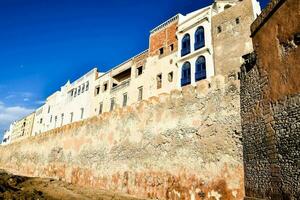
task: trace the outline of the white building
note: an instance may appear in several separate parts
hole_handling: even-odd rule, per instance
[[[194,85],[199,81],[220,74],[225,76],[232,70],[235,74],[240,67],[241,56],[253,50],[250,35],[250,25],[260,11],[259,3],[255,0],[216,0],[213,4],[185,15],[178,14],[151,30],[149,38],[149,48],[143,52],[129,59],[105,73],[99,73],[97,69],[92,70],[79,79],[72,83],[68,82],[58,91],[48,97],[45,104],[36,111],[33,129],[33,135],[38,134],[77,121],[111,111],[118,107],[123,107],[162,93],[167,93],[174,89],[179,89],[183,86],[190,84]],[[235,40],[236,36],[240,40]]]
[[[36,111],[35,119],[33,127],[33,136],[43,132],[74,122],[82,120],[95,115],[94,107],[91,102],[94,96],[95,80],[98,78],[99,74],[96,68],[95,68],[80,78],[72,83],[68,81],[61,89],[50,96],[46,100],[45,104],[38,109]]]
[[[4,145],[10,144],[11,143],[13,128],[14,130],[15,123],[12,123],[9,128],[9,129],[4,132],[4,134],[3,139],[1,144]]]

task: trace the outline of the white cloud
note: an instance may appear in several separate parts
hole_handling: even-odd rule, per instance
[[[24,100],[25,102],[27,98],[29,101],[29,98],[33,97],[33,94],[29,92],[11,92],[4,98],[8,100],[9,99],[23,98]]]
[[[0,130],[2,130],[7,129],[12,122],[20,119],[33,112],[34,110],[29,108],[18,106],[10,106],[12,107],[7,106],[2,102],[0,100]]]

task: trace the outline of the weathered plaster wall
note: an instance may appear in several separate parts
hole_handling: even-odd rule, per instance
[[[252,31],[256,31],[253,37],[253,43],[256,52],[259,57],[259,63],[261,71],[265,71],[269,78],[269,86],[267,94],[270,99],[275,101],[287,95],[298,93],[300,86],[299,76],[300,72],[300,58],[299,60],[300,50],[299,45],[295,45],[294,37],[296,33],[300,34],[300,25],[299,21],[300,15],[300,4],[299,0],[289,0],[283,1],[273,0],[274,7],[279,4],[282,6],[273,14],[271,10],[264,11],[271,15],[269,19],[265,16],[266,23],[260,21],[261,27],[256,27],[258,26],[255,22],[252,26]]]
[[[299,0],[273,0],[267,8],[252,26],[253,35],[253,41],[256,53],[249,56],[242,68],[241,87],[241,108],[245,171],[245,186],[247,199],[300,199],[300,139],[300,83],[299,76],[300,72],[299,45],[296,45],[295,34],[300,32],[299,15],[300,7]]]
[[[240,117],[239,112],[239,80],[233,80],[226,82],[223,76],[216,76],[209,81],[199,81],[196,87],[188,86],[181,91],[175,90],[168,94],[163,94],[122,109],[117,109],[111,113],[105,113],[101,116],[76,123],[0,148],[0,167],[19,174],[44,177],[53,177],[81,185],[86,185],[131,194],[138,197],[144,197],[164,199],[243,199],[244,195]]]
[[[252,41],[250,35],[251,35],[250,26],[254,19],[254,15],[253,4],[252,0],[245,0],[238,3],[238,4],[227,9],[221,13],[212,17],[212,34],[214,51],[215,73],[217,75],[226,75],[232,73],[236,73],[240,71],[240,67],[243,62],[242,56],[253,51]],[[222,29],[220,33],[218,29]]]

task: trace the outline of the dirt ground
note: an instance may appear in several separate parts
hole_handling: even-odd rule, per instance
[[[124,196],[101,190],[93,188],[86,188],[77,186],[60,181],[52,179],[33,178],[17,176],[8,173],[0,169],[0,199],[15,200],[87,200],[91,199],[104,200],[136,200],[138,199],[128,196]]]

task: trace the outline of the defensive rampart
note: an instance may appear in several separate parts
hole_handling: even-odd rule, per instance
[[[181,91],[177,90],[142,101],[135,105],[105,113],[100,116],[66,126],[0,148],[0,168],[22,175],[55,178],[81,185],[97,187],[104,189],[130,194],[139,197],[143,197],[163,199],[222,199],[244,199],[244,189],[240,115],[239,81],[232,77],[228,80],[221,76],[217,76],[208,81],[199,81],[196,87],[190,86],[184,87]]]

